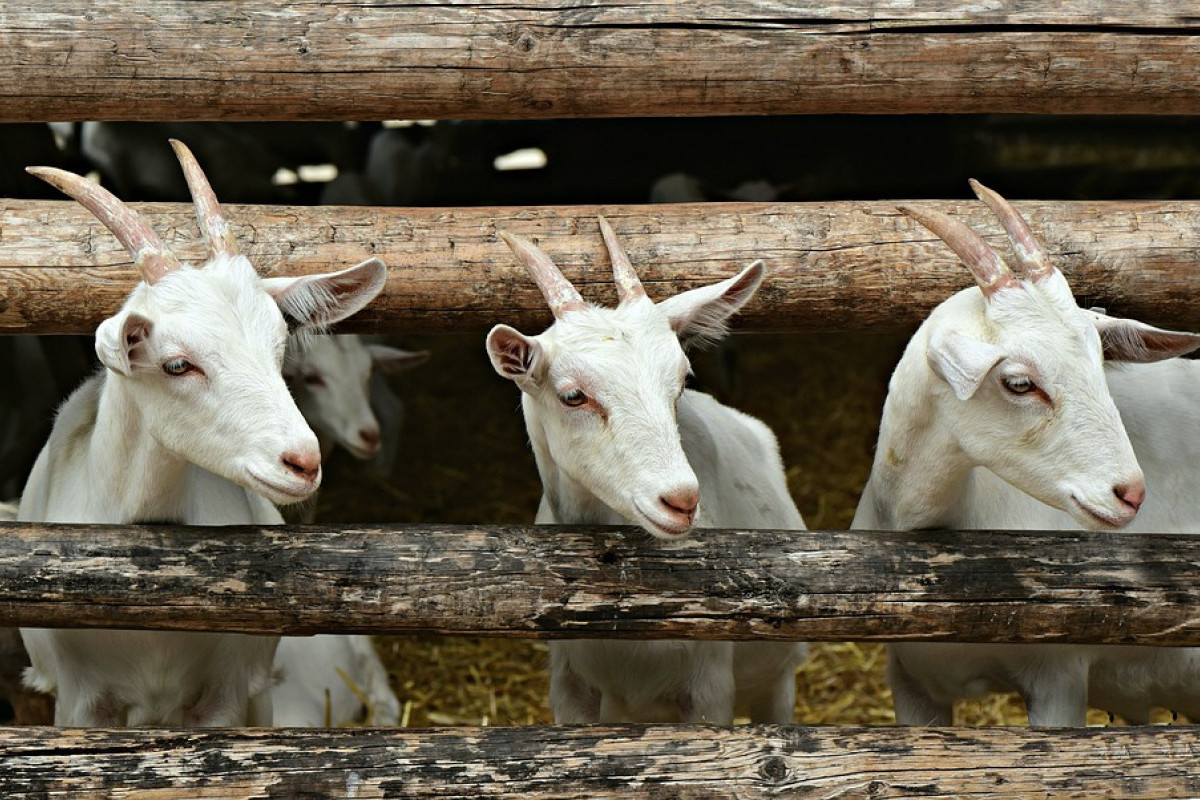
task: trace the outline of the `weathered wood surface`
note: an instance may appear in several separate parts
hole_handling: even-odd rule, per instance
[[[680,726],[556,726],[407,730],[260,731],[59,730],[48,728],[0,728],[0,794],[6,797],[122,798],[135,795],[163,800],[270,798],[315,800],[430,797],[599,798],[750,798],[786,796],[808,800],[862,798],[959,797],[1006,799],[1193,798],[1200,794],[1200,729],[1192,726],[1045,730],[756,726],[735,728]]]
[[[527,526],[482,527],[437,525],[186,528],[170,526],[87,526],[8,523],[0,526],[0,625],[191,629],[296,634],[338,630],[377,633],[423,632],[521,637],[582,637],[738,639],[1006,641],[1200,645],[1200,537],[1087,533],[949,532],[894,533],[840,532],[703,531],[697,538],[664,546],[637,529]]]
[[[965,0],[782,3],[774,0],[644,4],[627,2],[532,2],[516,5],[500,0],[366,4],[352,0],[280,4],[274,0],[164,1],[136,4],[111,0],[42,0],[0,5],[0,118],[9,121],[86,120],[227,120],[650,116],[820,113],[1197,113],[1200,108],[1195,8],[1184,0],[1139,1]]]
[[[756,257],[768,261],[768,282],[734,323],[741,330],[901,330],[914,328],[933,306],[972,282],[966,269],[942,242],[898,212],[893,201],[769,204],[740,203],[550,208],[402,208],[229,206],[228,213],[245,252],[274,275],[335,270],[375,254],[391,269],[387,287],[369,308],[339,328],[344,331],[482,332],[501,321],[536,333],[551,319],[535,284],[495,235],[502,228],[537,239],[589,299],[606,304],[615,300],[609,264],[597,230],[596,214],[605,213],[619,233],[653,297],[725,278]],[[1074,203],[1018,202],[1083,301],[1162,325],[1200,329],[1200,202],[1112,202]],[[73,202],[0,200],[0,333],[89,333],[119,306],[136,281],[127,256],[113,236]],[[204,258],[190,205],[147,204],[135,206],[186,258]],[[981,230],[1000,252],[1009,252],[998,225],[981,202],[929,202]]]

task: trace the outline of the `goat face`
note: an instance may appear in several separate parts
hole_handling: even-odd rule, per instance
[[[342,446],[358,459],[371,459],[381,446],[380,426],[370,405],[370,385],[373,368],[388,373],[403,371],[424,363],[429,357],[428,351],[411,352],[382,345],[365,343],[355,335],[303,337],[289,341],[285,372],[298,405],[308,422],[324,436]]]
[[[528,337],[503,324],[492,329],[487,340],[488,355],[499,374],[515,381],[522,390],[527,424],[536,446],[543,446],[555,467],[610,508],[655,535],[668,538],[690,533],[701,501],[698,482],[682,448],[675,411],[690,367],[679,338],[720,335],[724,320],[749,300],[762,281],[763,271],[759,261],[725,282],[683,293],[655,305],[647,298],[612,232],[602,223],[622,301],[615,310],[587,306],[544,254],[523,239],[505,237],[534,276],[556,315],[556,322],[540,336]]]
[[[981,329],[969,334],[960,327],[936,327],[927,344],[928,363],[944,382],[934,402],[948,407],[938,417],[949,421],[953,438],[968,458],[1041,501],[1071,514],[1080,525],[1093,529],[1119,529],[1133,520],[1144,496],[1143,475],[1105,381],[1101,339],[1086,312],[1076,306],[1065,280],[1057,274],[1036,283],[1025,282],[996,293],[973,317],[986,321]],[[968,289],[946,308],[984,303],[979,292]]]
[[[181,263],[141,218],[108,191],[79,176],[51,168],[30,169],[83,204],[124,243],[144,277],[119,313],[101,324],[96,333],[96,351],[121,396],[131,430],[138,429],[181,458],[282,504],[307,498],[320,484],[321,466],[318,444],[288,392],[280,371],[289,329],[326,326],[358,311],[382,289],[387,272],[376,258],[341,272],[295,278],[260,278],[241,254],[206,178],[187,147],[172,141],[196,205],[198,222],[213,255],[200,269]]]

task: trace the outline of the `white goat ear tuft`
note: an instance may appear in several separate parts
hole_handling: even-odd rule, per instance
[[[291,330],[307,328],[323,328],[357,313],[379,294],[386,282],[387,272],[382,260],[371,258],[355,266],[338,272],[292,278],[268,278],[262,280],[262,285],[278,304]]]
[[[1100,336],[1105,360],[1118,362],[1146,363],[1177,357],[1200,349],[1200,334],[1164,330],[1134,320],[1108,317],[1093,310],[1088,311]]]
[[[762,260],[757,260],[744,269],[736,276],[716,284],[687,291],[661,301],[658,305],[668,316],[671,326],[681,339],[714,342],[725,337],[728,319],[748,302],[760,286],[765,276],[765,268]]]
[[[143,346],[153,327],[151,320],[140,314],[131,311],[122,313],[107,319],[98,327],[95,337],[95,348],[98,359],[109,369],[122,375],[129,376],[132,372],[133,366],[141,362],[144,351]]]
[[[410,351],[378,344],[367,344],[366,348],[371,357],[373,366],[386,374],[393,374],[405,371],[421,365],[428,361],[430,357],[430,351]]]
[[[542,348],[537,341],[506,325],[496,325],[488,334],[486,344],[488,355],[494,368],[501,376],[521,383],[532,380]]]
[[[967,336],[956,331],[943,329],[936,332],[931,338],[927,347],[927,357],[930,365],[952,388],[959,400],[966,400],[973,396],[993,367],[1005,356],[1000,347]]]

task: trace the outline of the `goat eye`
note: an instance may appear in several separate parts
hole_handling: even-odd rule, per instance
[[[317,387],[322,387],[327,384],[321,375],[316,373],[304,375],[304,381],[307,385]]]
[[[588,399],[586,394],[580,389],[575,388],[559,395],[560,402],[564,405],[570,407],[576,407],[584,405]]]
[[[1002,384],[1007,391],[1013,394],[1020,395],[1027,394],[1037,389],[1036,385],[1029,377],[1019,376],[1015,377],[1007,377],[1002,379]]]
[[[178,377],[184,375],[197,369],[191,362],[183,358],[177,358],[166,362],[162,366],[164,372],[169,375]]]

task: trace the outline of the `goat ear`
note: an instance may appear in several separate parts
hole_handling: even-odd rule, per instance
[[[382,260],[371,258],[355,266],[338,272],[292,278],[268,278],[262,280],[262,285],[275,300],[292,330],[312,327],[322,328],[344,319],[359,311],[378,295],[386,282],[387,272]]]
[[[972,397],[993,367],[1003,358],[1004,354],[1000,347],[967,336],[956,331],[941,329],[932,336],[927,345],[927,358],[930,365],[952,388],[959,400],[966,400]]]
[[[727,320],[750,300],[761,284],[765,275],[765,269],[762,261],[758,259],[735,276],[716,284],[687,291],[661,301],[657,306],[667,314],[672,328],[682,339],[695,338],[714,341],[725,336]]]
[[[515,381],[524,388],[524,384],[535,381],[534,374],[538,367],[542,352],[541,345],[532,337],[528,337],[508,325],[496,325],[488,334],[486,344],[488,355],[494,368],[501,376]]]
[[[129,376],[134,366],[144,361],[145,350],[144,344],[154,326],[150,319],[136,312],[128,311],[107,319],[98,327],[95,338],[95,349],[99,360],[109,369],[122,375]]]
[[[394,374],[411,369],[427,362],[430,357],[430,351],[410,351],[378,344],[367,344],[366,348],[371,357],[373,366],[386,374]]]
[[[1090,309],[1089,314],[1100,336],[1106,361],[1144,363],[1168,359],[1189,353],[1200,348],[1200,334],[1170,331],[1154,327],[1135,320],[1109,317]]]

